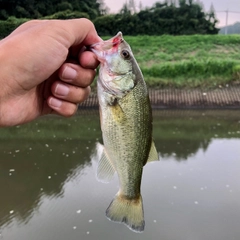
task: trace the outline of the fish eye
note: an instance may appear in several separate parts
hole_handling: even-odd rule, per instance
[[[124,59],[129,59],[130,57],[130,53],[126,50],[122,50],[121,54]]]

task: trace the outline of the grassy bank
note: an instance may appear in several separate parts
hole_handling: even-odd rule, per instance
[[[146,80],[150,86],[159,87],[188,87],[186,88],[200,87],[209,88],[218,87],[222,85],[238,83],[240,80],[240,35],[202,35],[180,36],[166,36],[124,36],[125,40],[130,44]]]

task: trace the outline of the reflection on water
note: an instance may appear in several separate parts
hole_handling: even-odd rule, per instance
[[[240,212],[240,181],[239,177],[240,163],[240,111],[169,111],[154,111],[154,139],[161,158],[160,162],[148,164],[144,169],[142,185],[142,191],[145,211],[146,229],[144,233],[138,234],[132,232],[122,225],[108,221],[105,216],[105,210],[118,188],[117,177],[109,184],[98,183],[95,178],[96,162],[94,153],[96,142],[101,141],[101,135],[98,116],[97,112],[89,112],[70,119],[64,119],[56,117],[45,117],[35,122],[18,127],[4,129],[0,129],[0,239],[29,239],[33,240],[52,239],[70,239],[160,239],[164,240],[177,239],[207,239],[230,240],[237,239],[240,234],[239,224]]]

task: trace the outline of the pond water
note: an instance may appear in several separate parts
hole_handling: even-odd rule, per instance
[[[132,232],[124,225],[111,222],[105,217],[105,211],[118,189],[118,182],[117,177],[109,184],[98,183],[95,177],[97,164],[95,156],[96,143],[101,141],[101,133],[99,125],[98,111],[85,111],[70,119],[66,119],[58,117],[45,117],[26,125],[10,128],[0,129],[0,239],[9,240],[83,240],[87,239],[96,240],[140,239],[183,240],[239,240],[240,231],[240,111],[234,110],[208,110],[186,111],[162,110],[154,112],[154,138],[160,158],[159,162],[149,163],[144,168],[142,184],[142,192],[146,225],[144,232],[140,234]]]

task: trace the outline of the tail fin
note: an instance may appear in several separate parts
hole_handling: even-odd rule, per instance
[[[117,222],[121,222],[125,224],[130,229],[135,232],[143,232],[145,224],[144,217],[142,199],[141,195],[136,199],[128,199],[125,197],[119,194],[118,193],[109,206],[106,211],[106,215],[109,220]]]

